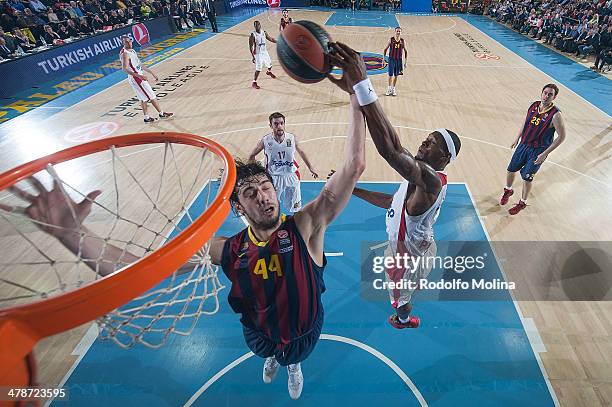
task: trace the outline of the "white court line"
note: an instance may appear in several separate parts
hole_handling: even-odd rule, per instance
[[[573,173],[580,176],[587,178],[608,188],[612,188],[612,185],[586,174],[571,168],[555,162],[551,160],[547,159],[543,165],[547,164],[547,163],[558,167]],[[507,150],[512,151],[510,147],[505,146],[483,140],[470,137],[462,135],[460,139],[465,139],[500,148]],[[345,138],[348,136],[326,136],[312,139],[301,140],[299,144],[315,141],[338,138]],[[422,129],[409,126],[394,125],[393,127],[406,129],[410,129],[420,131],[427,131],[425,132],[433,131],[433,129]],[[367,138],[366,138],[366,140],[372,140]],[[294,125],[299,125],[297,124],[291,124]]]
[[[428,405],[421,393],[404,371],[388,357],[370,346],[356,340],[343,336],[327,334],[321,334],[319,339],[334,341],[348,344],[354,346],[367,352],[374,356],[391,368],[396,375],[400,377],[418,400],[420,406],[426,407]],[[233,361],[218,372],[212,377],[201,387],[193,395],[184,405],[184,407],[189,407],[213,384],[217,381],[224,375],[238,365],[248,359],[255,355],[251,352],[249,352]]]
[[[60,388],[64,388],[65,384],[74,371],[95,341],[99,334],[98,325],[94,322],[93,322],[78,344],[76,346],[71,354],[78,356],[78,357],[57,387]],[[44,407],[48,407],[55,400],[55,396],[47,401],[44,405]]]
[[[491,68],[520,69],[531,69],[531,66],[520,66],[498,65],[480,65],[458,64],[450,64],[428,63],[408,63],[407,66],[448,67],[454,67],[477,68]],[[183,57],[173,58],[176,60],[212,60],[235,61],[252,61],[248,58],[236,58],[214,57],[209,57],[203,56],[201,57]],[[371,34],[369,33],[361,32],[358,34]],[[274,58],[272,61],[276,61]]]
[[[543,349],[543,344],[537,328],[535,324],[529,325],[518,306],[512,290],[507,290],[512,299],[512,301],[520,321],[527,336],[528,341],[534,353],[534,355],[552,398],[555,406],[559,407],[559,402],[552,386],[545,368],[544,367],[539,354],[537,351]],[[493,246],[491,243],[491,239],[476,205],[474,198],[467,183],[464,184],[471,201],[482,229],[484,232],[496,262],[498,265],[504,281],[508,281],[507,277],[503,269],[502,263],[499,259]],[[540,342],[532,343],[533,335],[529,336],[528,329],[533,333],[533,331],[538,332],[537,337]]]
[[[382,20],[382,16],[377,16],[377,18],[363,18],[351,17],[347,14],[345,14],[345,18],[349,19],[350,20],[370,21]]]
[[[332,27],[336,30],[342,32],[357,35],[365,35],[382,34],[387,32],[393,29],[392,27],[388,27],[382,31],[377,30],[375,31],[356,31],[340,29],[337,25],[333,25]],[[368,28],[383,28],[381,27],[365,27]]]

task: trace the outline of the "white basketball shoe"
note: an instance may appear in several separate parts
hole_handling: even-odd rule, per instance
[[[280,365],[274,357],[270,357],[265,360],[263,368],[263,379],[264,383],[271,383],[278,371]]]
[[[299,363],[290,365],[287,366],[288,374],[288,391],[291,398],[295,400],[299,398],[301,394],[303,387],[303,375],[301,371],[301,367]]]

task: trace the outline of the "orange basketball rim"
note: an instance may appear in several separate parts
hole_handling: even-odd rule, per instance
[[[220,187],[214,201],[194,222],[169,242],[147,256],[117,272],[74,290],[51,298],[0,310],[0,386],[36,386],[32,351],[37,342],[44,338],[76,327],[110,312],[153,287],[190,259],[213,235],[223,222],[231,209],[229,201],[236,179],[236,171],[232,156],[217,142],[195,135],[170,132],[153,132],[119,136],[94,141],[66,149],[20,166],[0,175],[0,191],[41,171],[49,164],[56,164],[116,147],[125,147],[156,143],[170,143],[188,145],[209,150],[222,160],[224,166],[225,182]]]

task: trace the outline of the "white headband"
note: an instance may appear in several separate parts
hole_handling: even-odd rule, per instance
[[[452,138],[447,130],[443,128],[440,128],[435,130],[435,131],[440,133],[444,137],[448,150],[451,155],[451,161],[454,161],[456,158],[456,152],[454,143],[452,139]]]

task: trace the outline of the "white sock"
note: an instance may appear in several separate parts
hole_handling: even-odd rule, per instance
[[[506,186],[505,189],[512,190],[512,186]]]
[[[149,115],[144,115],[145,120],[146,119],[149,119],[150,118]]]
[[[525,203],[526,205],[526,199],[521,198],[520,201],[521,202]]]
[[[409,321],[410,317],[409,315],[404,319],[405,318],[401,318],[398,314],[398,320],[402,323],[407,323]]]

